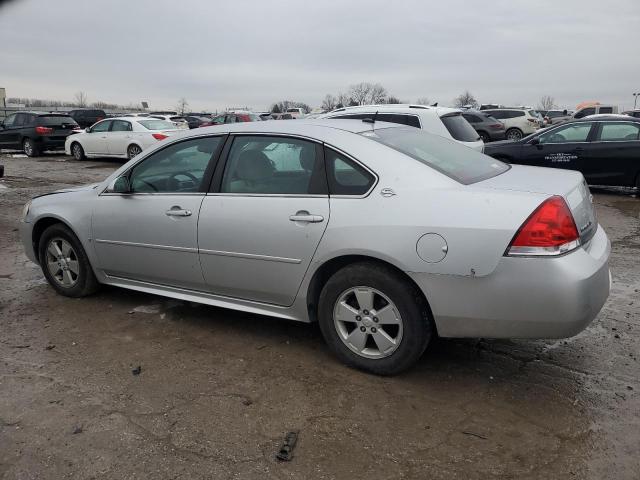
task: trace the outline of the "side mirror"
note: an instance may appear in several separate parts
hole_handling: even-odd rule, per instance
[[[131,191],[129,180],[126,176],[121,176],[112,181],[107,188],[107,192],[112,193],[130,193]]]
[[[86,129],[85,127],[85,132],[87,133],[91,133],[91,129],[92,128],[88,127]]]
[[[532,145],[538,145],[540,144],[540,140],[539,137],[534,137],[529,143]]]

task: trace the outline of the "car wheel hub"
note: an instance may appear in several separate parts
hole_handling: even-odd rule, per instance
[[[54,238],[49,242],[46,252],[46,264],[49,272],[54,281],[65,288],[73,287],[77,283],[79,276],[79,263],[77,255],[75,251],[69,242],[61,238]]]
[[[373,288],[365,286],[359,286],[345,290],[338,298],[335,304],[333,313],[334,325],[340,339],[350,350],[360,356],[371,359],[378,359],[387,357],[394,353],[401,343],[403,331],[403,322],[397,307],[385,294]]]

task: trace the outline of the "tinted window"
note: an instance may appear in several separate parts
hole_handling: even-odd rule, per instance
[[[448,131],[455,140],[466,142],[473,142],[479,140],[478,134],[475,130],[461,114],[455,114],[451,115],[442,116],[441,119]]]
[[[125,121],[121,120],[114,120],[113,123],[113,127],[112,125],[111,131],[116,132],[127,131],[131,131],[132,129],[130,122]]]
[[[329,185],[329,193],[332,195],[363,195],[367,193],[375,181],[375,177],[362,167],[345,156],[329,148],[325,148],[325,160],[327,167],[327,174]]]
[[[226,123],[237,123],[237,120],[235,115],[226,115],[225,122]]]
[[[260,136],[242,136],[235,138],[229,154],[222,182],[221,193],[271,194],[320,194],[326,192],[326,176],[316,153],[316,143],[291,138]]]
[[[91,132],[104,132],[108,131],[112,121],[108,120],[107,121],[103,121],[94,125],[95,126],[91,127]]]
[[[149,130],[168,130],[175,129],[175,127],[172,123],[162,120],[142,120],[137,122],[144,127]]]
[[[8,116],[4,121],[4,126],[6,127],[10,127],[14,126],[17,114],[15,114]]]
[[[372,116],[370,115],[372,114],[345,114],[343,115],[335,116],[330,118],[339,119],[361,119]]]
[[[463,114],[463,116],[468,122],[473,123],[481,123],[482,121],[483,120],[479,117],[474,115],[468,114]]]
[[[504,119],[509,118],[508,116],[508,112],[504,111],[487,111],[488,114],[497,119]]]
[[[75,120],[71,116],[51,115],[41,115],[43,116],[38,116],[38,120],[37,120],[40,125],[57,125],[68,124],[77,125]]]
[[[165,193],[198,192],[200,189],[205,170],[212,156],[222,140],[222,137],[205,137],[186,141],[171,145],[153,154],[132,169],[130,180],[132,192],[145,193]]]
[[[14,126],[19,127],[23,126],[26,118],[26,114],[22,113],[18,113],[16,116],[15,123],[14,121]]]
[[[575,118],[577,119],[582,118],[585,116],[595,114],[595,107],[590,107],[582,110],[576,113],[574,117]]]
[[[631,123],[602,123],[601,130],[599,137],[600,141],[629,141],[638,140],[639,138],[640,125]]]
[[[499,175],[510,168],[503,163],[469,148],[446,139],[420,130],[408,128],[386,128],[361,133],[361,135],[383,144],[412,158],[446,175],[463,184],[469,184]]]
[[[601,114],[606,114],[613,113],[613,108],[611,107],[600,107],[599,112]]]
[[[585,122],[587,123],[578,123],[560,127],[544,134],[540,135],[539,139],[541,144],[548,143],[586,142],[593,123]]]

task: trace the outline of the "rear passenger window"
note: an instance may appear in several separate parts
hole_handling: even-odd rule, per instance
[[[130,122],[125,121],[121,120],[113,120],[113,125],[111,129],[112,132],[116,132],[131,131],[132,129]]]
[[[354,195],[359,196],[367,193],[375,182],[375,177],[362,167],[345,156],[329,148],[325,148],[325,160],[327,168],[327,174],[329,185],[329,191],[330,195]]]
[[[630,123],[603,123],[601,127],[600,140],[603,141],[628,141],[639,140],[639,134],[640,128],[638,125]]]
[[[326,194],[326,177],[322,163],[318,157],[315,143],[298,139],[283,137],[253,136],[238,136],[233,142],[223,176],[221,193],[282,195],[287,194],[301,195],[318,194]]]

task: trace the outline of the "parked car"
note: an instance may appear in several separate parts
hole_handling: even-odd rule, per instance
[[[304,118],[306,114],[304,108],[293,107],[292,108],[288,108],[285,113],[290,114],[293,119],[295,119]]]
[[[71,117],[72,117],[81,128],[86,128],[103,119],[108,117],[104,110],[98,109],[76,109],[78,110],[73,110],[67,113]]]
[[[215,116],[207,123],[202,124],[201,127],[208,126],[235,123],[262,121],[262,118],[258,115],[252,112],[226,112]]]
[[[205,124],[209,124],[210,123],[212,119],[207,117],[189,115],[184,117],[188,124],[189,129],[198,128],[203,125]]]
[[[633,117],[640,118],[640,109],[636,109],[638,110],[630,110],[622,112],[622,114],[627,115]]]
[[[120,117],[104,120],[81,132],[68,137],[64,145],[67,155],[73,155],[76,160],[82,160],[88,157],[111,157],[131,159],[147,148],[183,130],[177,129],[173,123],[151,117]]]
[[[82,297],[107,284],[191,301],[305,322],[317,321],[331,350],[347,364],[378,374],[396,374],[415,363],[433,337],[557,338],[575,335],[591,322],[609,296],[609,240],[597,220],[581,173],[508,165],[442,137],[408,126],[336,120],[300,120],[284,122],[246,122],[187,131],[151,147],[100,183],[37,197],[24,207],[20,233],[27,257],[40,264],[49,284],[63,296]]]
[[[402,104],[394,104],[390,105],[371,105],[348,107],[338,109],[321,116],[318,118],[343,119],[363,119],[367,118],[378,121],[394,123],[423,129],[427,131],[459,142],[478,151],[482,151],[484,145],[478,134],[463,116],[461,110],[452,108]]]
[[[33,111],[23,111],[8,115],[0,124],[0,149],[10,149],[23,150],[25,154],[31,157],[37,156],[47,150],[60,150],[64,148],[66,137],[79,127],[73,118],[65,114],[49,113]]]
[[[618,107],[613,105],[603,105],[597,104],[595,105],[587,106],[578,110],[572,115],[572,119],[579,119],[585,117],[589,115],[600,114],[618,114]]]
[[[572,119],[572,113],[565,109],[566,110],[548,110],[545,115],[545,126],[562,123],[568,121]]]
[[[469,109],[464,111],[462,115],[476,131],[485,144],[492,141],[503,140],[506,138],[506,130],[504,124],[484,112]]]
[[[530,136],[516,142],[498,142],[485,147],[485,153],[495,158],[510,163],[576,170],[582,172],[589,184],[640,187],[640,119],[618,115],[599,115],[550,127],[539,133]]]
[[[184,117],[180,116],[166,114],[154,114],[149,116],[149,118],[153,118],[163,120],[173,124],[174,128],[181,129],[190,129],[189,125],[187,121]]]
[[[178,114],[178,112],[174,111],[152,111],[154,112],[149,112],[149,115],[164,115],[177,116]]]
[[[500,121],[505,125],[507,139],[512,140],[519,140],[525,136],[535,132],[541,126],[537,117],[536,112],[532,110],[513,108],[502,108],[500,109],[487,109],[483,111]]]

